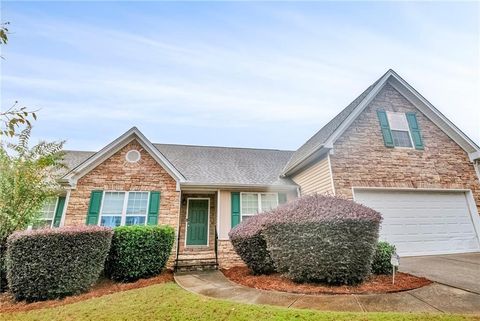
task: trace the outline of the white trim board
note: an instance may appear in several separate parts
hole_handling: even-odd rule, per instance
[[[339,138],[376,96],[387,83],[391,85],[398,91],[418,109],[427,117],[439,127],[452,139],[467,152],[469,156],[474,155],[479,151],[480,147],[478,146],[439,111],[427,100],[422,96],[410,85],[396,73],[390,69],[380,80],[366,97],[362,101],[347,118],[332,134],[325,143],[325,147],[333,147],[334,142]]]
[[[290,175],[300,170],[308,164],[314,156],[319,154],[323,150],[333,149],[334,144],[341,135],[351,126],[354,121],[363,111],[377,95],[386,84],[390,84],[394,88],[454,141],[467,153],[470,160],[480,159],[480,147],[474,142],[449,120],[437,109],[394,71],[390,68],[376,83],[372,89],[325,141],[316,146],[306,155],[283,171],[283,176]]]
[[[132,127],[132,128],[107,145],[99,151],[66,174],[63,178],[67,179],[71,186],[75,188],[78,179],[85,175],[100,164],[131,142],[135,140],[176,180],[177,184],[185,181],[184,177],[167,159],[136,127]]]

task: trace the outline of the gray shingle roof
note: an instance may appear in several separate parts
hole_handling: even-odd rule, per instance
[[[63,163],[66,167],[60,174],[64,175],[65,174],[69,171],[76,167],[95,154],[96,152],[87,151],[83,151],[65,150],[65,155],[63,161]]]
[[[257,185],[296,185],[289,178],[280,178],[281,171],[292,155],[293,151],[261,149],[182,145],[166,144],[153,144],[172,164],[186,178],[187,182],[206,184]],[[93,152],[74,151],[66,151],[64,164],[71,170],[96,153]]]
[[[289,179],[281,179],[280,175],[283,168],[293,154],[293,151],[260,149],[220,147],[196,146],[185,145],[154,144],[157,148],[182,174],[190,182],[212,184],[236,184],[241,185],[245,184],[266,185],[296,185]]]
[[[316,133],[294,153],[282,172],[286,173],[322,146],[334,132],[360,103],[370,92],[381,78],[380,78],[363,92],[353,101],[331,120]]]

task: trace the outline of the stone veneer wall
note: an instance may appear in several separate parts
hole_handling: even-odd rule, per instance
[[[417,109],[412,104],[390,85],[387,84],[353,123],[334,144],[334,153],[331,157],[331,164],[336,194],[352,198],[352,187],[386,187],[419,188],[468,189],[472,190],[477,206],[480,211],[480,184],[473,165],[469,160],[466,152],[451,139],[438,127]],[[421,150],[385,147],[376,112],[379,109],[395,112],[416,112],[425,148]]]
[[[245,266],[245,263],[241,259],[236,253],[232,245],[230,240],[218,240],[218,255],[219,267],[226,269],[236,266]]]
[[[65,218],[65,226],[81,225],[85,224],[89,205],[91,190],[98,190],[127,191],[160,191],[160,206],[158,223],[172,226],[177,231],[180,202],[180,192],[176,192],[176,182],[162,166],[154,159],[150,155],[138,142],[134,140],[78,180],[76,188],[71,191]],[[126,161],[125,156],[128,151],[134,149],[138,150],[141,154],[141,160],[137,163],[130,163]],[[176,247],[176,243],[173,248],[172,255],[169,262],[174,258]]]

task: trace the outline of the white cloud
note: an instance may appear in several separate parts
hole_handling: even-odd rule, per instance
[[[244,145],[295,148],[310,136],[388,69],[393,68],[476,141],[480,142],[478,32],[454,30],[422,15],[422,20],[406,7],[400,13],[423,33],[432,35],[420,42],[403,37],[399,40],[384,30],[372,30],[354,21],[340,21],[323,16],[320,20],[315,13],[288,8],[283,10],[267,5],[255,5],[256,13],[266,20],[246,25],[242,19],[230,19],[218,14],[226,29],[217,31],[206,21],[204,29],[196,29],[184,21],[165,20],[156,25],[151,14],[145,14],[145,33],[76,21],[66,21],[47,15],[14,14],[18,28],[12,37],[18,37],[19,45],[9,44],[2,72],[2,104],[17,99],[28,105],[42,108],[39,130],[49,134],[51,125],[68,119],[69,127],[59,126],[55,135],[76,140],[79,146],[86,146],[79,129],[87,122],[93,129],[102,126],[114,127],[127,124],[150,128],[169,125],[185,128],[177,142],[188,143],[191,136],[190,128],[218,128],[224,134],[204,144],[227,144],[238,132],[227,132],[225,128],[244,128]],[[266,129],[273,135],[258,143],[257,130],[263,133]],[[278,136],[289,135],[288,145],[280,146]],[[100,134],[92,146],[107,143]],[[192,134],[201,138],[202,130]],[[158,142],[163,135],[158,131]]]

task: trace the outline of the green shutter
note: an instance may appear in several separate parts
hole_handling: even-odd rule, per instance
[[[278,193],[278,198],[279,204],[283,204],[287,202],[287,197],[286,193]]]
[[[59,227],[61,222],[63,211],[65,204],[65,197],[61,196],[63,197],[58,197],[56,209],[54,219],[53,226],[55,227]]]
[[[86,224],[89,225],[97,225],[98,223],[101,204],[103,193],[103,191],[99,190],[95,190],[91,192],[91,194],[89,208],[87,216]]]
[[[381,110],[377,110],[377,114],[380,124],[382,134],[385,146],[388,147],[394,147],[393,138],[390,129],[387,116],[385,111]]]
[[[412,137],[414,143],[415,149],[423,150],[424,148],[423,142],[421,136],[420,130],[416,116],[416,114],[412,112],[407,112],[406,115]]]
[[[158,218],[160,202],[160,192],[156,191],[154,191],[150,192],[149,208],[148,212],[147,225],[157,225],[158,223]]]
[[[236,225],[240,223],[240,193],[238,192],[232,192],[231,195],[231,226],[232,228],[236,226]]]

